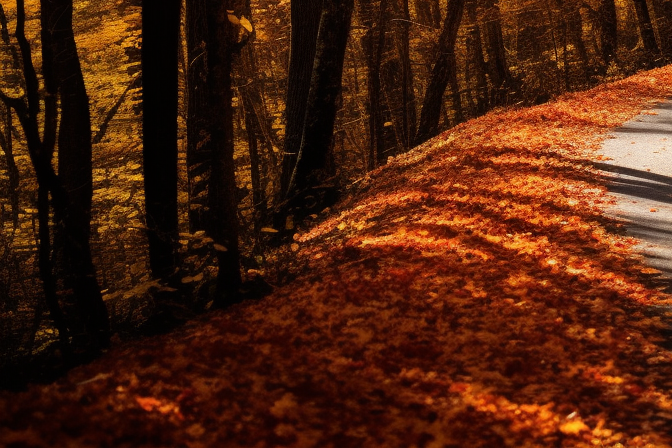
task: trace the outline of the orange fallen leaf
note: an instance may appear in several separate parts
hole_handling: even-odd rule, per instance
[[[162,405],[161,401],[153,397],[141,397],[136,397],[136,401],[145,411],[150,412]]]
[[[587,425],[580,420],[571,420],[573,421],[568,421],[559,426],[560,431],[565,434],[570,435],[575,435],[580,433],[589,429]]]

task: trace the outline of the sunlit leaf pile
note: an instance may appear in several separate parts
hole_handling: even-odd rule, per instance
[[[352,185],[345,199],[295,236],[293,243],[272,255],[267,277],[278,286],[270,297],[204,316],[173,333],[115,347],[101,359],[48,386],[32,386],[26,393],[0,395],[0,443],[8,446],[367,447],[672,447],[672,352],[665,331],[670,324],[670,297],[651,285],[652,273],[632,251],[633,241],[624,236],[620,225],[603,217],[600,208],[608,201],[600,173],[593,168],[599,143],[608,130],[630,118],[655,101],[672,95],[672,66],[527,109],[495,112],[461,125],[384,166]]]

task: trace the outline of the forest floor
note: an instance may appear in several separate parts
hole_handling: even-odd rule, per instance
[[[672,94],[672,67],[665,67],[584,92],[565,95],[548,104],[526,109],[497,111],[465,123],[381,167],[351,186],[343,202],[323,213],[284,250],[270,257],[277,267],[266,275],[289,270],[294,281],[277,287],[270,296],[199,317],[170,334],[117,344],[102,357],[49,385],[33,385],[21,393],[0,392],[0,446],[15,447],[277,447],[672,447],[672,354],[669,337],[671,296],[655,285],[656,274],[634,250],[637,241],[624,235],[623,224],[603,214],[612,199],[606,195],[606,179],[596,167],[605,159],[597,152],[608,131]]]

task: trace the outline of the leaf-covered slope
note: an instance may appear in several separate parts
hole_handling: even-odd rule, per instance
[[[337,209],[326,214],[288,248],[296,280],[265,299],[206,316],[174,333],[113,349],[103,359],[76,370],[53,385],[32,387],[27,393],[0,395],[0,440],[7,446],[53,446],[326,447],[550,447],[635,446],[670,447],[672,442],[672,355],[661,336],[665,318],[650,312],[670,303],[670,297],[646,286],[651,272],[631,253],[632,242],[614,233],[619,226],[602,218],[598,206],[604,200],[601,180],[591,165],[593,153],[605,131],[638,113],[650,101],[672,95],[672,68],[667,67],[531,109],[494,113],[464,124],[397,159],[358,182]]]

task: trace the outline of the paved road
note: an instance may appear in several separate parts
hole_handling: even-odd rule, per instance
[[[649,265],[663,272],[660,281],[672,293],[672,100],[654,106],[612,132],[602,146],[602,155],[611,159],[597,165],[610,177],[609,190],[616,200],[616,204],[607,210],[607,214],[618,219],[625,221],[627,233],[641,240],[638,250],[645,255]]]

